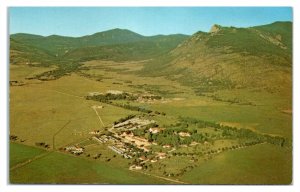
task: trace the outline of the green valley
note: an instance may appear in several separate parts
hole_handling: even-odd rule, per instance
[[[210,32],[197,32],[191,36],[179,34],[167,35],[144,36],[125,29],[114,29],[80,37],[70,37],[54,35],[44,36],[22,33],[10,35],[9,95],[10,135],[10,182],[14,184],[202,184],[290,184],[292,180],[292,151],[293,147],[292,120],[292,65],[292,22],[276,22],[267,25],[243,28],[213,25]]]

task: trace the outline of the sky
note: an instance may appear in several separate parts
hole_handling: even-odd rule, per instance
[[[77,37],[91,34],[116,28],[128,29],[142,35],[148,36],[160,34],[176,34],[178,33],[190,35],[198,31],[209,31],[213,24],[218,24],[224,26],[246,27],[267,24],[277,21],[292,21],[292,8],[288,7],[80,7],[11,7],[9,10],[9,30],[10,34],[19,33],[28,33],[46,36],[55,34],[59,35]]]

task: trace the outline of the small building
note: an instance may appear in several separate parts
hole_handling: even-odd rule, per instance
[[[160,156],[159,159],[165,159],[167,157],[165,156]]]
[[[141,156],[139,159],[143,161],[149,160],[144,156]]]
[[[114,146],[108,146],[108,148],[120,155],[124,154],[123,153],[123,151],[118,148]]]
[[[157,157],[160,159],[162,159],[166,158],[166,153],[160,152],[161,153],[157,153]]]
[[[133,165],[129,167],[129,170],[142,170],[142,166],[138,165]]]
[[[134,136],[133,132],[129,131],[131,132],[127,132],[125,131],[123,132],[122,132],[121,136],[133,137]]]
[[[178,135],[182,137],[190,137],[191,136],[190,133],[186,132],[179,132]]]
[[[104,139],[100,138],[94,136],[93,138],[92,136],[92,139],[100,143],[105,143],[106,141]]]
[[[171,148],[171,145],[167,144],[162,146],[164,147],[162,148]]]
[[[125,154],[122,156],[127,159],[131,159],[133,157],[131,155]]]
[[[82,148],[81,150],[73,150],[72,153],[75,154],[82,154],[83,152]]]
[[[164,130],[166,128],[151,128],[150,127],[149,132],[155,134],[160,132]]]
[[[64,151],[69,151],[76,150],[78,148],[74,146],[70,146],[63,148],[66,150]]]
[[[82,154],[83,152],[83,148],[75,146],[71,146],[63,148],[66,150],[64,151],[68,151],[74,154]]]
[[[151,163],[153,163],[157,162],[157,159],[153,159],[152,158]]]

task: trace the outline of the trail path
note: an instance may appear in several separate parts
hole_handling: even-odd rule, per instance
[[[45,157],[55,151],[48,151],[50,152],[46,152],[40,155],[34,157],[23,162],[19,163],[14,166],[10,168],[10,171],[12,171],[16,169],[24,166],[33,162],[34,161],[42,158]]]
[[[97,107],[92,106],[94,107],[92,107],[99,119],[99,120],[103,127],[104,127],[104,124],[96,108]]]
[[[81,96],[80,96],[67,93],[55,90],[50,90],[61,94],[62,94],[74,97],[81,98],[81,99],[85,97]]]
[[[168,178],[155,175],[150,174],[143,172],[131,170],[131,171],[143,174],[149,176],[154,177],[165,180],[181,184],[189,184],[182,181],[177,180]]]

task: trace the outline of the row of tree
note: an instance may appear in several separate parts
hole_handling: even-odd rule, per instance
[[[126,121],[135,117],[136,115],[131,114],[125,117],[121,118],[118,120],[114,122],[113,121],[113,125],[115,125]]]
[[[214,128],[218,130],[222,130],[222,135],[223,137],[234,138],[244,138],[254,140],[261,142],[265,142],[276,145],[282,146],[288,146],[289,144],[289,140],[281,136],[274,136],[266,134],[262,134],[249,129],[232,127],[228,126],[225,126],[218,123],[210,122],[191,118],[187,117],[179,117],[179,120],[185,123],[189,124],[193,124],[202,127],[210,127]]]
[[[100,95],[87,96],[86,99],[89,100],[93,100],[102,102],[106,102],[112,100],[126,100],[133,101],[137,99],[138,97],[132,94],[131,94],[124,92],[125,93],[116,94],[108,93]]]

